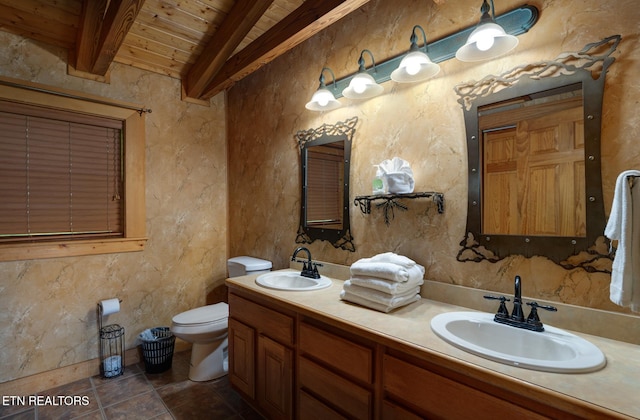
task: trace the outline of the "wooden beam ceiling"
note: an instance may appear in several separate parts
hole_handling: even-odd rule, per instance
[[[241,79],[289,50],[368,2],[370,0],[306,0],[302,5],[238,53],[226,61],[204,89],[198,99],[209,99],[218,93],[230,87]]]
[[[227,60],[271,4],[274,0],[260,0],[246,1],[236,2],[216,32],[214,36],[202,52],[183,80],[183,88],[187,97],[196,99],[201,97],[206,87],[223,66]]]
[[[38,0],[0,0],[0,30],[15,33],[69,50],[68,71],[75,76],[107,82],[109,69],[114,62],[181,79],[183,99],[197,103],[208,102],[211,97],[232,86],[241,79],[365,4],[370,0],[57,0],[53,2]]]
[[[83,0],[83,7],[76,45],[76,70],[104,76],[108,70],[134,21],[143,5],[145,0]]]

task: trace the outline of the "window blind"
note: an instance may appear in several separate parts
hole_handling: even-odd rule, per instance
[[[0,243],[25,241],[98,238],[123,236],[123,224],[122,121],[78,113],[4,101],[0,101]]]
[[[307,223],[332,223],[339,222],[342,216],[341,207],[341,174],[342,162],[340,157],[319,153],[309,152],[309,156],[307,166]]]

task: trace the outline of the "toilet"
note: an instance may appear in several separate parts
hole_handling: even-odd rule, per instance
[[[228,370],[228,319],[229,311],[227,303],[222,302],[189,310],[176,315],[172,318],[171,331],[177,337],[192,344],[192,350],[189,374],[189,379],[193,381],[206,381],[218,378],[227,374]],[[272,267],[271,261],[247,256],[239,256],[228,260],[229,277],[234,277],[251,274],[258,274],[270,271]]]

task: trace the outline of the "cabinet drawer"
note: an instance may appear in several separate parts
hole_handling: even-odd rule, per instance
[[[337,409],[353,417],[360,418],[371,418],[372,414],[372,392],[361,387],[322,367],[303,357],[299,357],[299,382],[300,388],[328,402]]]
[[[423,418],[391,402],[384,400],[382,403],[382,420],[422,420]]]
[[[382,374],[383,386],[385,393],[394,399],[406,403],[429,417],[456,419],[495,419],[507,414],[514,418],[541,419],[546,418],[524,408],[439,375],[389,355],[384,355],[383,360],[383,370]],[[461,404],[461,395],[465,403]]]
[[[243,298],[234,294],[230,294],[229,299],[230,317],[234,318],[254,327],[259,332],[285,345],[293,346],[294,334],[294,319],[291,317]]]
[[[373,350],[305,323],[300,323],[299,342],[299,349],[303,352],[356,379],[371,384],[373,381]]]
[[[299,394],[299,414],[298,418],[306,420],[325,420],[329,419],[336,420],[347,420],[347,417],[345,417],[300,389]]]

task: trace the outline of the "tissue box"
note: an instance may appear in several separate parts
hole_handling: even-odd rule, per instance
[[[383,177],[388,193],[396,194],[409,193],[413,192],[415,183],[413,176],[413,172],[408,162],[398,157],[394,157],[381,162],[378,166],[379,172]]]
[[[394,172],[392,173],[388,173],[384,175],[388,188],[388,192],[391,193],[401,194],[402,193],[412,193],[414,189],[414,181],[411,175],[404,172]]]

